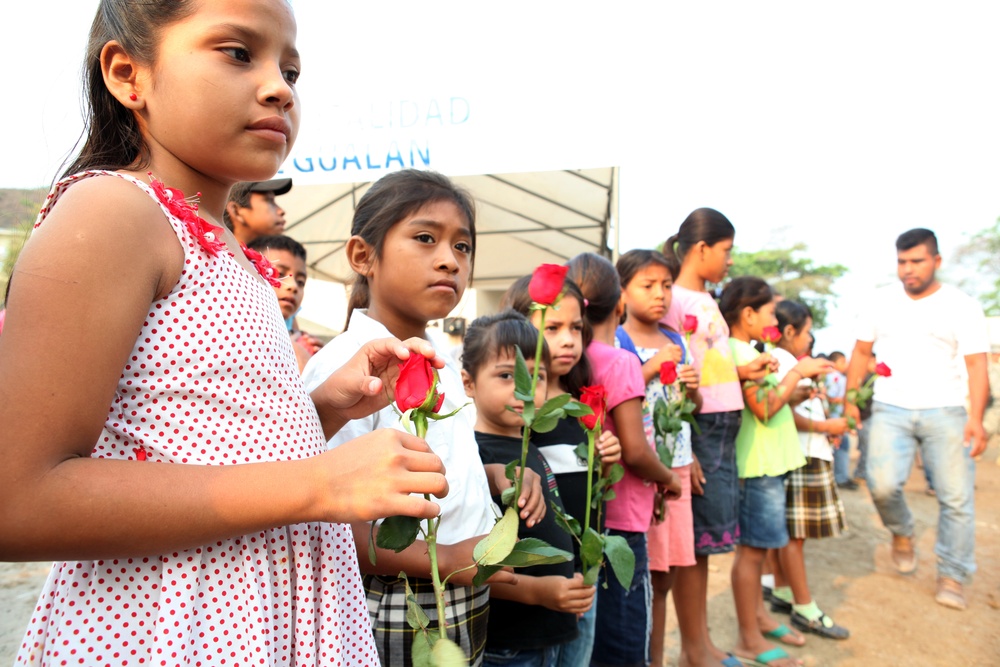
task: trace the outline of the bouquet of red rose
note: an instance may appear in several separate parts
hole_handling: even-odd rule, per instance
[[[873,396],[874,390],[873,386],[877,377],[891,377],[892,373],[890,367],[884,363],[880,362],[876,366],[875,373],[869,376],[866,380],[859,388],[846,390],[845,399],[846,402],[856,406],[860,409],[864,409]],[[848,421],[848,427],[853,430],[858,426],[855,418],[849,416]]]

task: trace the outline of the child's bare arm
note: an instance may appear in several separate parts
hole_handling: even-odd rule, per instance
[[[118,381],[153,301],[170,293],[184,266],[182,247],[158,206],[134,185],[115,178],[96,178],[73,185],[24,249],[14,273],[5,330],[0,342],[0,487],[0,560],[87,559],[141,555],[181,549],[307,519],[344,520],[385,513],[437,514],[437,506],[409,493],[445,493],[441,461],[419,439],[381,434],[348,450],[297,461],[226,466],[202,466],[90,458],[114,398]],[[117,203],[113,224],[109,223],[107,201]]]
[[[373,526],[367,522],[354,522],[352,526],[360,570],[364,573],[391,576],[397,576],[401,571],[412,577],[431,578],[431,565],[426,541],[418,539],[411,545],[399,553],[387,549],[376,548],[376,563],[372,565],[369,555],[369,537]],[[485,535],[481,535],[467,539],[452,545],[438,545],[437,550],[440,575],[442,579],[459,570],[474,565],[473,549]],[[448,582],[457,585],[470,586],[477,571],[475,566],[451,577]],[[490,584],[503,583],[513,584],[517,581],[512,571],[507,568],[496,573],[488,580]]]
[[[497,585],[492,582],[490,592],[491,597],[519,602],[523,604],[541,606],[552,610],[566,613],[583,614],[591,608],[596,592],[596,586],[588,586],[584,584],[582,574],[576,572],[572,578],[557,576],[532,576],[516,574],[517,585],[501,584]]]

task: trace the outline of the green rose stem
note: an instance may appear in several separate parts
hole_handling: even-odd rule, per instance
[[[438,564],[437,544],[436,540],[437,528],[440,522],[440,517],[427,519],[427,528],[424,534],[428,550],[433,587],[435,592],[435,599],[438,617],[439,635],[441,639],[446,639],[446,622],[443,583],[440,576]],[[428,418],[425,411],[419,408],[412,411],[412,420],[417,437],[425,440],[428,428]],[[430,501],[430,494],[424,494],[425,499]]]
[[[537,388],[539,369],[541,364],[544,339],[545,320],[548,307],[543,305],[538,309],[539,304],[533,304],[541,313],[541,319],[537,337],[531,386],[532,401]],[[526,464],[531,430],[527,419],[521,431],[522,433],[521,463],[516,482],[515,495],[515,506],[521,495]]]
[[[596,429],[587,429],[588,445],[587,463],[588,471],[587,497],[585,511],[585,519],[582,530],[586,531],[590,525],[590,516],[592,503],[593,487],[594,462],[595,448],[595,437]]]

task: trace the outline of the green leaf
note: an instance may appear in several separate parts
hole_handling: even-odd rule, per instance
[[[602,500],[606,503],[616,498],[616,493],[613,488],[608,488],[602,496]]]
[[[513,483],[516,479],[517,476],[516,471],[517,468],[520,464],[520,460],[514,460],[505,465],[505,477]]]
[[[598,563],[587,570],[584,574],[583,581],[585,585],[592,586],[596,584],[598,580],[600,571],[603,563]]]
[[[631,585],[635,568],[635,556],[624,537],[615,535],[607,535],[604,542],[604,552],[618,581],[624,589],[628,590]]]
[[[483,565],[481,564],[477,566],[477,572],[473,579],[473,586],[480,586],[485,585],[487,580],[497,572],[503,569],[503,565]]]
[[[604,550],[604,543],[605,537],[591,527],[586,527],[583,533],[580,550],[581,559],[585,569],[594,564],[600,563],[603,559],[602,554]]]
[[[519,346],[514,346],[515,354],[515,397],[523,401],[533,401],[534,397],[532,389],[531,375]]]
[[[417,602],[415,596],[412,591],[405,573],[401,572],[399,576],[404,580],[407,606],[406,619],[409,626],[415,630],[426,630],[430,622],[429,618],[423,609]]]
[[[418,631],[414,637],[411,656],[413,667],[434,667],[435,664],[432,657],[432,651],[427,631]]]
[[[439,638],[434,644],[431,650],[432,664],[436,667],[468,667],[468,661],[462,649],[453,641],[445,637],[446,638]]]
[[[414,517],[404,516],[393,516],[383,520],[378,529],[375,541],[378,547],[392,550],[399,553],[414,543],[419,530],[420,520]]]
[[[563,409],[566,415],[574,417],[580,417],[593,414],[593,410],[588,406],[578,401],[574,400],[566,404]]]
[[[498,565],[513,567],[521,567],[559,563],[571,561],[574,556],[569,552],[554,547],[537,538],[526,538],[516,542],[510,554]]]
[[[369,530],[368,549],[368,554],[369,560],[372,565],[376,565],[376,550],[375,537],[376,531],[374,525],[371,525]]]
[[[612,465],[608,472],[608,479],[610,484],[614,484],[620,481],[624,478],[624,468],[620,463],[616,463]]]
[[[500,563],[511,551],[516,542],[519,522],[517,513],[515,509],[508,507],[500,520],[496,522],[488,535],[475,546],[473,554],[474,559],[478,564],[493,565]]]
[[[540,433],[548,433],[555,429],[563,416],[555,412],[555,414],[540,415],[536,415],[530,427],[533,432]]]
[[[548,400],[538,409],[537,413],[538,417],[559,411],[566,405],[567,405],[571,398],[571,394],[562,394],[560,395]]]
[[[565,531],[571,535],[578,538],[581,532],[581,526],[579,521],[567,513],[562,511],[555,502],[551,502],[550,509],[553,513],[557,524]]]
[[[515,487],[512,486],[505,489],[501,494],[501,502],[502,506],[507,507],[511,506],[515,499],[514,495],[516,491]]]
[[[586,442],[582,442],[575,447],[574,452],[578,459],[586,462],[588,458],[588,445]],[[596,450],[595,453],[596,456]]]

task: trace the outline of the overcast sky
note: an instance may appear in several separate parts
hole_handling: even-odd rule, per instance
[[[745,250],[804,241],[816,261],[845,263],[852,272],[835,286],[842,297],[829,329],[818,334],[819,350],[851,346],[851,308],[875,286],[894,280],[894,236],[920,225],[938,231],[946,263],[957,244],[1000,217],[1000,68],[997,37],[1000,4],[991,2],[687,3],[650,12],[611,3],[359,3],[294,0],[304,67],[300,88],[304,112],[302,138],[321,126],[331,97],[350,103],[458,95],[471,101],[477,127],[490,136],[467,136],[471,163],[506,166],[537,162],[539,169],[621,165],[621,248],[659,244],[697,206],[713,206],[727,215],[737,228],[736,246]],[[59,2],[57,18],[52,2],[17,3],[7,7],[0,33],[8,95],[0,113],[6,133],[0,171],[0,187],[47,186],[79,132],[79,69],[95,1]]]

